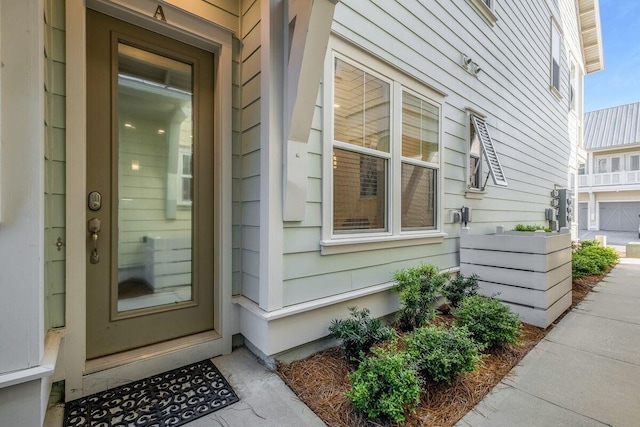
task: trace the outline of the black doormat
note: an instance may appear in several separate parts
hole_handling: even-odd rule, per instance
[[[151,427],[180,426],[239,401],[239,399],[229,384],[209,359],[128,384],[65,403],[64,427]]]

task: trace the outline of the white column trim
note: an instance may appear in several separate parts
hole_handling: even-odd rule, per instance
[[[82,374],[84,370],[86,357],[86,271],[85,248],[86,235],[85,214],[86,176],[86,85],[86,18],[84,2],[80,0],[67,0],[66,5],[66,117],[73,117],[73,121],[68,121],[66,128],[66,220],[66,291],[65,300],[66,314],[65,318],[66,330],[64,363],[66,372],[65,387],[66,400],[72,400],[82,396]]]
[[[273,0],[262,0],[261,5],[261,82],[260,145],[260,209],[259,298],[259,305],[262,310],[270,311],[283,307],[283,245],[282,184],[284,104],[283,100],[285,63],[283,38],[285,17],[284,2]]]

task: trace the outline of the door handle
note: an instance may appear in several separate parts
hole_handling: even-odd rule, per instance
[[[88,221],[88,230],[91,236],[93,247],[90,257],[90,261],[93,265],[99,263],[100,257],[98,251],[98,237],[101,226],[101,220],[97,218],[93,218]]]

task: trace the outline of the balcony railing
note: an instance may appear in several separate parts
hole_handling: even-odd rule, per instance
[[[619,171],[621,172],[604,173],[581,175],[578,176],[578,186],[580,187],[601,186],[635,184],[640,184],[640,171]]]

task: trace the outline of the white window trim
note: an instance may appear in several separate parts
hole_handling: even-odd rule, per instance
[[[563,97],[560,91],[562,84],[562,63],[561,58],[564,34],[561,27],[554,17],[551,18],[550,37],[550,47],[549,56],[550,60],[549,65],[550,78],[549,83],[550,90],[557,99],[561,100]],[[553,54],[554,36],[554,28],[558,38],[558,87],[555,87],[553,83],[553,68],[554,58]]]
[[[485,20],[488,25],[494,26],[498,19],[494,12],[495,8],[494,7],[496,0],[490,0],[490,5],[489,6],[482,0],[466,0],[471,4],[481,17]]]
[[[446,235],[443,231],[443,210],[442,206],[444,179],[443,167],[444,163],[443,122],[444,94],[409,76],[385,62],[337,37],[332,36],[329,42],[324,67],[323,95],[323,188],[321,254],[325,255],[442,242]],[[390,128],[391,140],[389,156],[389,181],[387,187],[387,218],[389,231],[364,233],[333,234],[333,147],[340,147],[340,141],[334,144],[333,95],[333,64],[336,57],[343,59],[356,65],[366,72],[391,83],[391,115]],[[403,90],[415,95],[439,108],[439,128],[438,132],[439,152],[437,167],[435,221],[435,229],[401,231],[401,191],[400,187],[394,189],[394,182],[400,184],[402,159],[401,134],[401,98]],[[386,154],[378,152],[378,156]]]

